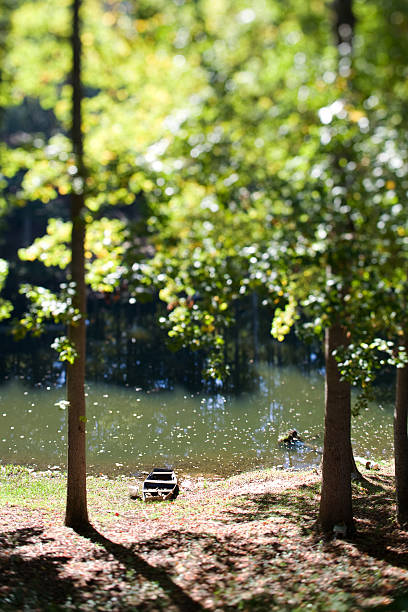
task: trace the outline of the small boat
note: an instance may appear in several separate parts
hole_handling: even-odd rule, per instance
[[[154,468],[152,472],[148,475],[143,483],[143,489],[142,491],[143,501],[158,501],[174,499],[177,497],[179,490],[177,477],[172,469],[162,468]]]

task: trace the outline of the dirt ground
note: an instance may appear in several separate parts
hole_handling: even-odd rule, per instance
[[[240,475],[227,481],[188,478],[181,482],[180,496],[174,501],[148,504],[130,500],[125,482],[113,505],[103,514],[103,504],[89,508],[94,529],[84,537],[63,526],[63,509],[32,507],[8,501],[2,504],[0,516],[0,610],[107,610],[114,611],[149,610],[310,610],[315,611],[408,610],[408,534],[398,528],[394,520],[393,477],[390,469],[381,468],[378,472],[366,473],[367,483],[354,485],[354,501],[357,535],[353,540],[323,540],[314,528],[318,506],[320,474],[310,472],[286,472],[275,470]],[[101,480],[101,497],[104,485]]]

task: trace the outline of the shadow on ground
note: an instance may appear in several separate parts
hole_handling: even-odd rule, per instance
[[[130,548],[113,542],[92,528],[81,534],[99,547],[94,552],[94,560],[106,560],[106,574],[102,582],[93,578],[84,583],[78,583],[78,577],[69,578],[61,576],[67,564],[72,560],[71,556],[53,555],[49,552],[31,556],[27,549],[20,551],[18,547],[50,543],[54,542],[53,538],[45,537],[43,529],[37,528],[27,528],[0,533],[0,612],[7,612],[13,610],[39,610],[43,611],[104,609],[109,610],[158,610],[163,609],[190,612],[203,610],[201,604],[195,601],[177,585],[166,571],[150,564]],[[132,604],[132,587],[137,598],[142,593],[143,602],[141,608]],[[116,603],[123,593],[127,594],[120,604]],[[85,560],[79,553],[77,561],[81,562]],[[112,556],[116,563],[112,564]]]
[[[351,542],[322,540],[315,528],[319,498],[319,485],[303,485],[278,492],[242,494],[226,504],[217,516],[211,518],[209,531],[179,528],[149,532],[153,535],[124,544],[114,541],[93,528],[81,533],[77,541],[70,540],[70,549],[66,549],[40,528],[11,530],[0,534],[0,611],[37,610],[52,612],[62,610],[132,612],[136,611],[197,612],[207,609],[229,611],[252,611],[296,609],[307,601],[318,601],[318,610],[345,610],[381,595],[393,600],[389,606],[359,605],[358,610],[407,611],[408,540],[405,533],[397,529],[394,519],[395,507],[391,480],[370,475],[369,481],[352,486],[358,533]],[[387,572],[392,572],[392,581],[387,583]]]
[[[169,600],[182,612],[191,612],[203,610],[202,606],[191,598],[185,591],[176,584],[165,570],[150,564],[139,555],[135,553],[132,549],[117,543],[113,542],[92,527],[79,534],[89,539],[94,543],[100,545],[118,561],[123,564],[126,568],[142,576],[150,581],[156,582],[164,592]]]
[[[353,487],[353,499],[354,513],[357,524],[357,534],[352,542],[360,551],[398,567],[408,569],[408,535],[397,527],[395,520],[395,505],[393,485],[389,478],[378,475],[370,475],[369,479],[365,479]],[[224,515],[223,521],[228,524],[238,524],[265,520],[271,517],[278,517],[296,525],[303,536],[313,537],[314,542],[320,541],[321,537],[316,531],[320,487],[319,483],[311,485],[303,485],[278,493],[267,493],[239,496]],[[329,551],[331,544],[329,540],[323,544]]]
[[[313,533],[317,515],[320,490],[320,484],[303,485],[277,493],[268,493],[250,494],[237,497],[229,510],[224,513],[223,521],[228,524],[253,522],[266,520],[271,517],[279,517],[290,522],[296,522],[299,526],[303,535],[309,535]]]
[[[66,604],[74,595],[77,589],[71,580],[60,577],[60,569],[68,562],[69,558],[62,556],[52,556],[42,555],[29,558],[17,552],[15,548],[41,542],[50,542],[49,538],[43,537],[43,529],[25,528],[0,534],[0,598],[2,611],[13,610],[34,610],[38,609],[45,610],[52,609],[53,605]]]

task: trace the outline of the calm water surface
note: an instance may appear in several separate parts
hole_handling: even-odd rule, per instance
[[[191,395],[180,389],[169,391],[143,392],[136,388],[124,388],[94,383],[87,386],[87,404],[88,415],[87,435],[89,472],[130,474],[162,465],[170,465],[183,472],[222,475],[259,467],[278,466],[298,468],[318,464],[323,440],[324,383],[321,372],[306,374],[294,368],[260,366],[261,382],[259,391],[238,397]],[[64,387],[29,388],[18,382],[10,382],[0,388],[0,462],[20,463],[43,468],[66,465],[66,432],[67,410],[64,404],[65,391]],[[392,405],[380,402],[371,404],[359,417],[354,418],[352,436],[355,453],[360,456],[379,459],[392,457]],[[296,428],[308,443],[307,447],[288,451],[279,446],[277,438],[290,428]]]

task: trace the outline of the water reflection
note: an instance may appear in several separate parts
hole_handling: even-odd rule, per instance
[[[257,369],[261,382],[259,392],[234,396],[193,394],[183,390],[144,392],[138,388],[127,388],[98,383],[89,384],[87,391],[88,420],[87,431],[89,470],[93,472],[114,472],[129,473],[149,469],[155,465],[167,465],[192,473],[234,473],[262,466],[278,465],[295,468],[319,464],[323,435],[324,384],[322,374],[317,371],[306,374],[292,367],[280,368],[262,365]],[[65,466],[66,444],[66,421],[65,390],[61,387],[26,388],[19,382],[12,382],[0,388],[0,454],[2,461],[37,465],[42,468],[53,464]],[[373,404],[353,422],[353,441],[356,454],[367,457],[382,458],[390,457],[392,452],[392,406]],[[278,437],[291,428],[296,428],[308,445],[290,449],[279,446]]]
[[[133,304],[95,296],[88,300],[89,325],[87,331],[87,377],[91,381],[141,387],[145,390],[152,389],[172,389],[178,386],[195,393],[205,390],[212,393],[220,389],[218,385],[203,380],[202,372],[206,362],[205,352],[183,349],[175,353],[167,349],[167,333],[156,324],[164,305],[157,300],[146,304],[139,303]],[[221,386],[226,394],[257,389],[262,382],[258,376],[255,364],[262,360],[278,367],[295,365],[304,369],[317,368],[322,361],[322,355],[318,347],[302,343],[292,334],[283,344],[270,337],[271,312],[248,296],[240,299],[240,307],[236,312],[236,325],[225,331],[225,345],[224,356],[231,373]],[[56,354],[50,347],[55,337],[64,332],[63,327],[49,325],[41,339],[30,336],[16,342],[7,324],[1,324],[0,329],[0,340],[2,347],[0,354],[0,380],[19,378],[34,385],[40,381],[45,384],[63,384],[65,380],[65,367],[56,360]]]

